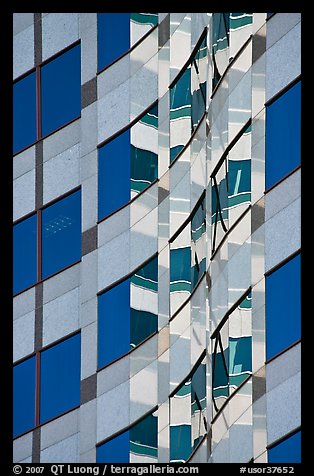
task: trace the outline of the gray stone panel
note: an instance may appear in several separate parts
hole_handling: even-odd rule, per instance
[[[25,459],[31,457],[32,453],[32,442],[33,436],[32,432],[30,432],[25,435],[21,437],[14,440],[13,445],[13,462],[16,463],[21,462]]]
[[[266,367],[266,373],[267,381],[266,379],[267,392],[269,392],[273,389],[287,380],[296,374],[301,371],[301,344],[298,344],[293,347],[268,363]]]
[[[33,169],[16,179],[13,183],[13,220],[16,220],[27,214],[31,212],[35,209],[35,169]]]
[[[55,463],[56,461],[59,463],[77,463],[79,460],[79,435],[78,433],[57,443],[47,448],[41,452],[40,463]]]
[[[271,218],[289,205],[301,195],[301,170],[299,169],[289,176],[275,187],[268,192],[265,196],[265,217],[266,221]]]
[[[20,359],[33,352],[34,350],[34,333],[35,313],[36,312],[32,311],[13,321],[13,360],[15,361]]]
[[[301,21],[301,13],[276,13],[272,18],[268,20],[267,25],[267,50],[275,43],[280,39],[289,31]]]
[[[54,420],[47,424],[42,426],[41,435],[41,451],[55,444],[74,435],[79,431],[79,410],[74,410],[61,417]]]
[[[32,23],[28,28],[24,29],[14,36],[13,41],[13,79],[17,78],[29,70],[34,67],[34,26]]]
[[[16,35],[22,31],[26,29],[32,25],[34,21],[34,14],[32,13],[13,13],[13,34]]]
[[[42,44],[43,60],[44,60],[50,57],[79,39],[79,13],[50,13],[42,17],[42,38],[43,46]]]
[[[97,100],[97,77],[94,77],[82,85],[81,90],[81,107],[82,109],[86,107]]]

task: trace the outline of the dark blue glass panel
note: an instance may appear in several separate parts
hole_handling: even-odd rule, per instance
[[[13,370],[13,438],[29,430],[35,426],[35,403],[36,385],[35,381],[36,377],[36,358],[34,356],[15,366]]]
[[[37,215],[35,214],[19,223],[14,226],[13,237],[13,290],[14,294],[25,289],[35,283],[37,279]]]
[[[98,447],[97,448],[97,463],[129,463],[129,456],[130,440],[129,431],[127,431]]]
[[[276,446],[268,450],[268,463],[301,463],[301,432],[299,431],[290,437],[280,443]]]
[[[130,200],[130,131],[129,129],[99,149],[98,187],[98,218],[100,219],[122,206]]]
[[[100,368],[129,351],[130,347],[130,280],[128,279],[98,297],[98,368]]]
[[[223,354],[217,351],[216,356],[213,356],[213,387],[214,397],[218,397],[222,395],[228,396],[229,392],[228,386],[229,382],[229,376],[227,370],[226,372],[225,363],[228,371],[229,355],[229,350],[228,348],[224,350],[225,365],[223,359]]]
[[[78,191],[53,204],[42,211],[42,277],[45,278],[77,261],[81,258],[81,190]]]
[[[301,311],[300,292],[300,255],[298,255],[270,275],[266,277],[266,351],[267,359],[269,359],[289,346],[301,337],[301,320],[300,315]]]
[[[40,384],[40,422],[42,423],[51,419],[67,411],[80,404],[80,378],[81,356],[81,335],[77,334],[72,337],[46,350],[41,353]]]
[[[36,141],[37,137],[36,122],[36,74],[33,72],[14,84],[13,89],[13,153],[15,153]]]
[[[179,291],[191,291],[191,247],[183,247],[185,248],[171,249],[170,254],[170,292]]]
[[[266,114],[266,190],[285,176],[300,164],[300,158],[301,110],[301,82],[298,82],[284,94],[267,107]]]
[[[80,116],[81,110],[81,76],[80,45],[77,45],[50,62],[41,67],[41,92],[42,130],[42,136],[47,135],[72,120]]]
[[[130,13],[97,13],[98,33],[98,72],[111,63],[124,53],[130,48]]]

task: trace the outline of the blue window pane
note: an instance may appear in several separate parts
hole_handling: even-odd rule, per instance
[[[130,130],[127,130],[110,142],[99,149],[98,189],[98,218],[100,219],[122,206],[130,200]]]
[[[81,192],[80,190],[46,208],[42,212],[42,277],[45,278],[77,261],[81,258]]]
[[[13,87],[13,153],[15,153],[36,141],[37,137],[36,122],[36,74],[33,72],[21,80],[15,83]]]
[[[46,350],[41,353],[40,386],[40,422],[42,423],[67,411],[80,404],[80,386],[81,344],[81,338],[80,333]]]
[[[224,397],[228,397],[229,393],[229,376],[228,372],[229,354],[229,349],[227,348],[224,352],[224,356],[221,352],[217,352],[213,359],[213,394],[214,398]],[[223,357],[226,359],[224,363]]]
[[[300,315],[301,311],[300,292],[300,255],[298,255],[276,271],[266,277],[266,353],[267,359],[269,359],[289,346],[301,337],[301,319]]]
[[[105,443],[97,448],[97,463],[129,463],[129,457],[130,441],[129,431],[127,431]]]
[[[130,48],[130,13],[97,13],[98,33],[98,71],[99,71],[111,63],[124,53]]]
[[[185,462],[189,457],[191,453],[191,425],[179,425],[175,426],[170,426],[170,461],[175,462]]]
[[[98,368],[100,368],[129,351],[130,347],[130,280],[126,280],[98,297]]]
[[[41,89],[42,135],[44,136],[50,133],[74,119],[80,116],[81,106],[81,77],[80,54],[80,45],[77,45],[50,62],[44,65],[41,69]]]
[[[300,145],[301,123],[301,82],[298,82],[277,100],[267,107],[266,114],[266,190],[285,176],[300,164]]]
[[[170,292],[181,291],[191,291],[191,247],[183,247],[185,248],[171,249],[170,254]]]
[[[25,289],[35,283],[37,279],[37,215],[32,215],[32,216],[15,225],[13,235],[13,290],[14,294]]]
[[[36,388],[35,384],[36,374],[36,358],[34,356],[15,366],[13,370],[13,417],[14,421],[13,426],[13,438],[29,430],[35,426],[35,394]]]
[[[290,437],[280,443],[276,446],[268,450],[268,463],[301,463],[301,432],[299,431]]]

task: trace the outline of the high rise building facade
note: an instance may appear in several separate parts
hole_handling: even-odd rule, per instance
[[[14,320],[14,404],[14,462],[82,463],[99,462],[195,462],[300,462],[301,448],[300,352],[301,348],[300,287],[301,240],[300,223],[300,140],[301,124],[300,13],[14,13],[13,110],[14,238]]]

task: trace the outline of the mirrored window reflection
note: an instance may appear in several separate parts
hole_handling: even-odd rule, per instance
[[[204,361],[195,367],[192,374],[187,380],[182,383],[177,391],[170,399],[170,462],[186,462],[199,443],[201,439],[207,430],[206,415],[206,365]]]
[[[98,463],[152,463],[157,462],[158,454],[158,444],[157,440],[158,434],[158,425],[156,412],[145,417],[126,431],[114,438],[97,447],[96,457]]]
[[[301,155],[301,82],[299,81],[281,96],[276,100],[266,107],[266,189],[269,188],[300,165]]]
[[[189,65],[170,90],[170,163],[173,161],[188,141],[191,135],[191,109],[192,105],[191,88],[191,68]]]
[[[98,218],[102,219],[127,203],[139,193],[146,189],[158,176],[158,105],[155,105],[135,124],[106,144],[99,148],[98,153]]]
[[[134,348],[158,330],[158,257],[155,257],[144,266],[138,270],[129,278],[98,296],[98,368],[101,368]]]
[[[191,92],[192,96],[191,109],[192,131],[196,128],[200,121],[206,109],[206,87],[207,65],[207,47],[206,36],[202,42],[192,62],[191,69]]]
[[[229,62],[229,40],[230,18],[230,13],[213,13],[212,18],[212,52],[213,70],[212,89],[214,89],[220,79],[226,68]]]
[[[13,88],[13,154],[21,150],[35,142],[37,138],[36,111],[36,73],[34,72],[14,83]]]
[[[80,379],[81,357],[81,335],[77,334],[70,338],[41,352],[40,359],[40,423],[47,421],[75,407],[80,404]]]
[[[219,168],[211,178],[212,208],[212,253],[214,253],[225,234],[251,203],[251,126],[248,127],[229,153]]]
[[[148,25],[152,27],[158,24],[158,13],[131,13],[130,16],[132,22],[141,25]]]
[[[296,432],[296,433],[282,441],[268,450],[268,463],[301,463],[301,431]]]
[[[13,373],[13,436],[14,438],[23,433],[31,429],[35,426],[35,398],[36,360],[35,356],[34,356],[14,366]]]
[[[28,218],[13,226],[13,292],[15,294],[35,284],[37,280],[37,215],[35,214]]]
[[[80,45],[77,45],[41,67],[41,122],[42,136],[49,134],[63,125],[80,116],[81,108],[81,50]]]
[[[170,243],[170,300],[171,314],[174,314],[177,309],[188,299],[191,293],[206,270],[206,232],[205,199],[203,198],[200,204],[191,215],[191,220],[174,241]]]
[[[242,383],[252,372],[252,326],[251,303],[251,294],[248,294],[231,314],[214,339],[213,346],[212,364],[213,380],[213,404],[216,412],[219,410],[228,398]]]
[[[301,262],[301,255],[299,254],[285,264],[269,275],[267,275],[265,284],[266,288],[266,358],[269,359],[282,351],[301,338],[301,276],[300,272]]]
[[[81,257],[81,191],[79,190],[71,194],[42,210],[42,278],[45,278],[66,267],[78,261]]]
[[[240,29],[248,25],[252,24],[253,20],[253,14],[251,13],[230,13],[230,30],[235,30]]]
[[[97,29],[98,35],[97,39],[98,43],[98,71],[100,71],[118,58],[130,48],[130,13],[97,13]]]

